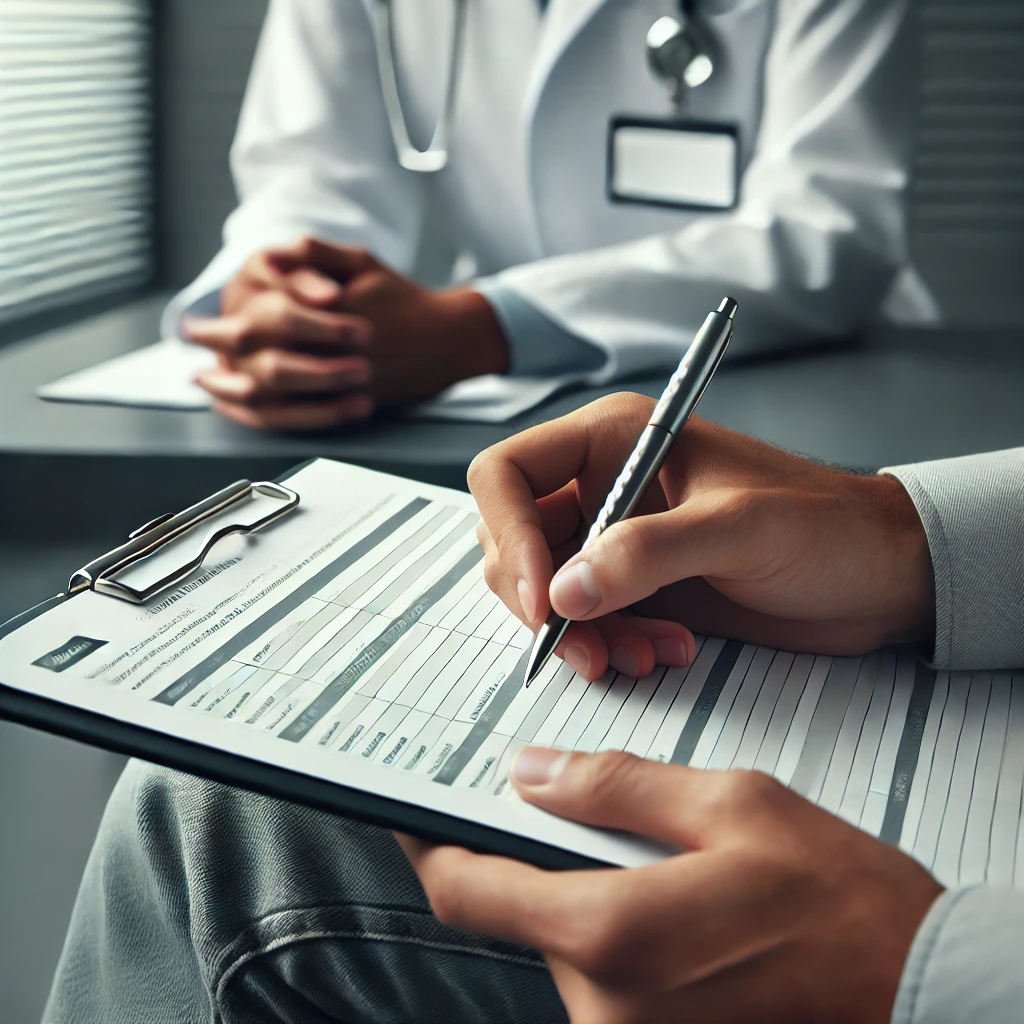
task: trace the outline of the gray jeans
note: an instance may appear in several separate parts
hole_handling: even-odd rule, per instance
[[[430,1021],[565,1021],[566,1014],[542,958],[533,950],[444,926],[432,915],[418,880],[391,834],[385,831],[133,761],[127,768],[111,798],[88,864],[44,1020],[100,1024],[223,1022]]]

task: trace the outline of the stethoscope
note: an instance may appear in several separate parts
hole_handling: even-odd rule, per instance
[[[467,0],[455,0],[454,20],[451,35],[451,51],[441,110],[431,141],[425,150],[416,149],[411,140],[397,81],[392,0],[374,0],[375,35],[376,51],[385,111],[399,162],[403,168],[420,173],[433,173],[444,169],[449,161],[448,145],[464,51]],[[681,116],[690,90],[706,82],[714,74],[713,47],[696,14],[697,0],[680,0],[679,17],[663,16],[652,25],[646,37],[647,63],[653,74],[668,86],[675,115]]]

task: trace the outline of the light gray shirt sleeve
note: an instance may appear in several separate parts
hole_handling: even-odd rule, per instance
[[[481,283],[477,288],[490,303],[503,329],[509,351],[509,377],[552,377],[575,373],[585,373],[600,369],[605,363],[607,358],[603,350],[559,326],[512,288],[493,283]]]
[[[1024,893],[1005,888],[981,887],[945,892],[933,905],[920,926],[906,960],[892,1016],[892,1024],[1017,1024],[1024,1018]]]
[[[933,665],[938,668],[994,669],[1024,667],[1024,447],[1000,452],[884,469],[902,482],[920,514],[930,548],[936,587],[936,626]]]

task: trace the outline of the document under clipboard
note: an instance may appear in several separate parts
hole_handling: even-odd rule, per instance
[[[1022,795],[1024,791],[1024,673],[938,673],[919,662],[911,648],[892,648],[854,659],[795,653],[714,637],[699,637],[694,664],[636,680],[613,672],[591,684],[555,658],[528,690],[521,685],[532,636],[487,589],[475,530],[478,514],[470,495],[323,460],[312,460],[273,483],[238,482],[188,510],[147,524],[120,548],[74,573],[69,591],[0,627],[0,717],[217,781],[438,841],[517,858],[551,869],[647,864],[674,852],[644,839],[577,826],[519,801],[507,777],[511,759],[527,742],[579,750],[623,749],[651,759],[712,769],[751,768],[767,772],[820,806],[920,859],[946,886],[979,883],[1024,886]]]
[[[72,573],[66,591],[0,626],[0,718],[223,783],[442,842],[459,843],[481,851],[516,857],[552,869],[606,866],[610,862],[574,852],[378,792],[312,776],[280,764],[200,742],[192,737],[152,728],[146,721],[105,714],[11,684],[2,655],[3,642],[59,608],[73,605],[85,596],[119,606],[147,609],[194,587],[201,588],[220,568],[209,564],[210,552],[227,537],[247,537],[297,524],[303,497],[288,484],[321,460],[310,460],[275,481],[238,481],[183,511],[158,517],[131,534],[125,543]],[[84,657],[93,657],[110,642],[75,633],[66,643],[34,660],[33,668],[44,667],[60,679],[68,678]],[[394,478],[332,463],[340,471],[386,488]],[[401,490],[440,492],[444,489],[400,483]],[[472,503],[467,496],[452,492],[442,497],[455,498],[464,509]],[[418,504],[426,507],[431,501],[420,497]]]

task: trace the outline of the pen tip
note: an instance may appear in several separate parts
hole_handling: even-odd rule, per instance
[[[538,657],[539,647],[539,643],[535,643],[530,655],[526,668],[524,678],[524,687],[528,688],[543,666],[543,659]]]
[[[528,689],[536,674],[536,667],[532,656],[527,667],[524,679],[524,686]]]
[[[725,297],[722,302],[718,310],[718,312],[726,314],[730,319],[734,319],[739,304],[733,299],[729,297]]]

